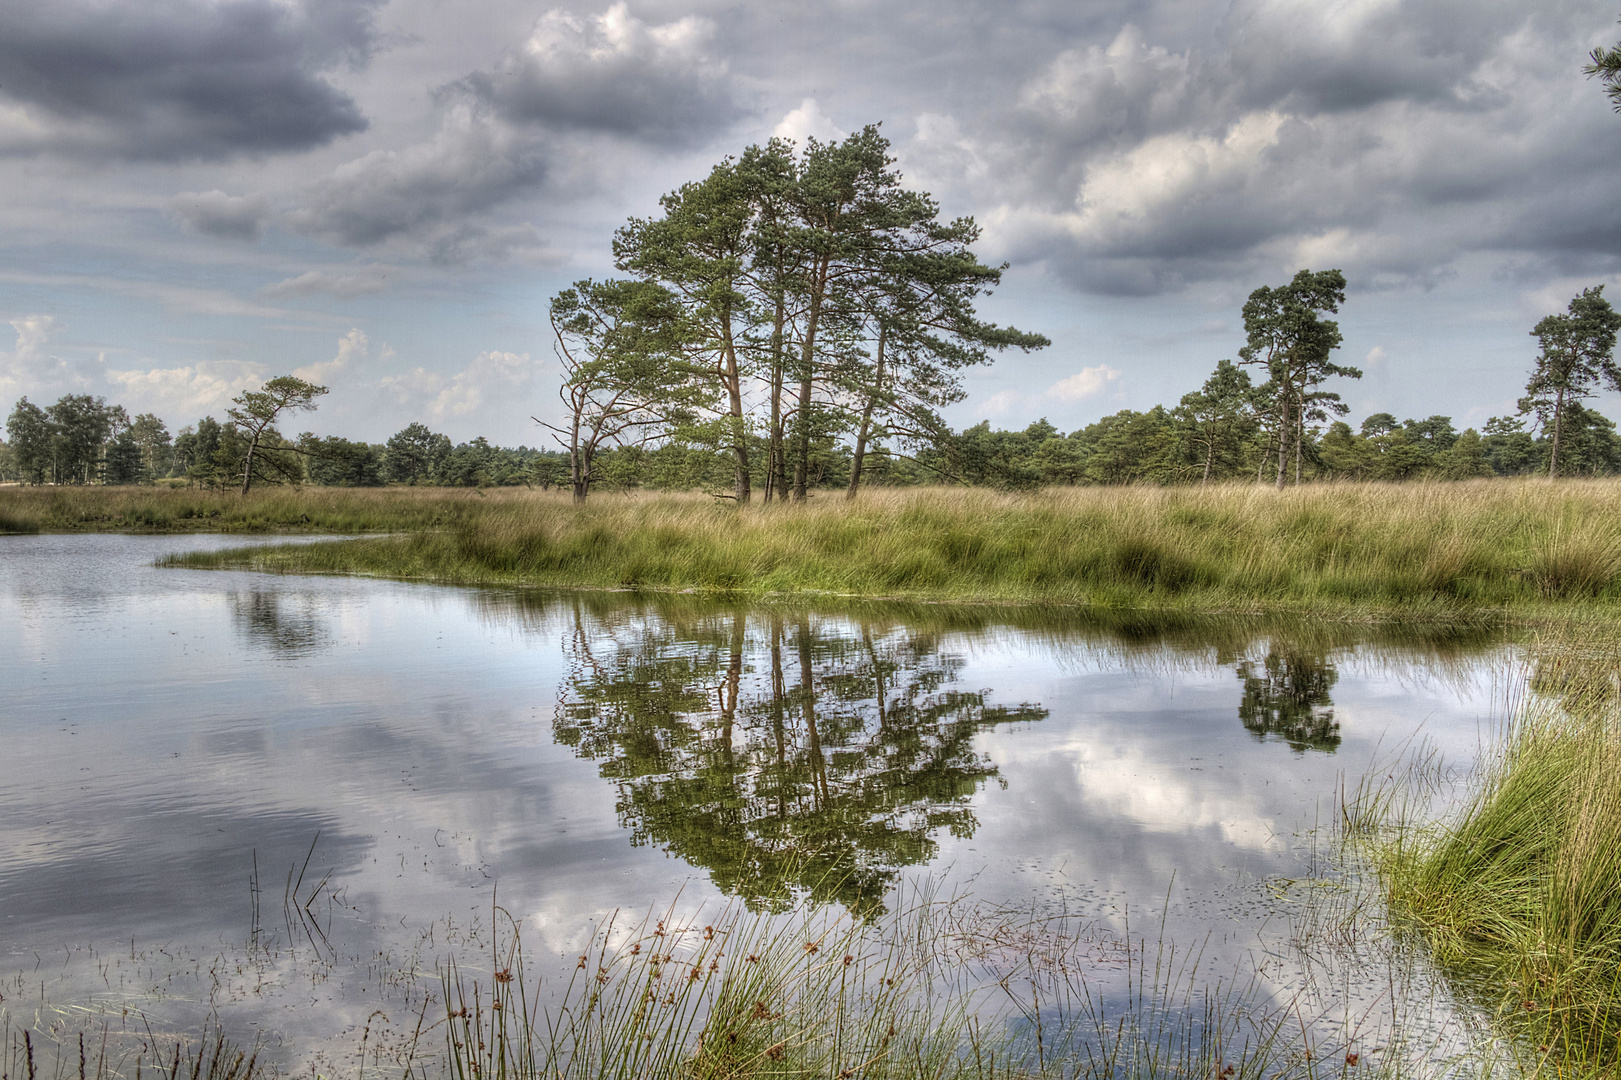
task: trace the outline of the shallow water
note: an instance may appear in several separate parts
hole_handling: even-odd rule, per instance
[[[1467,770],[1498,714],[1513,650],[1491,634],[1417,636],[1339,627],[1228,622],[1170,628],[1053,619],[1026,612],[736,610],[680,599],[524,594],[337,578],[306,578],[155,568],[163,553],[241,544],[240,537],[37,536],[0,539],[0,976],[9,1002],[120,999],[185,1017],[233,1007],[268,1037],[352,1033],[392,972],[423,968],[499,904],[522,920],[527,946],[540,957],[576,952],[607,913],[741,901],[767,910],[797,896],[874,912],[908,881],[987,905],[1068,910],[1107,933],[1139,932],[1203,946],[1207,970],[1251,960],[1281,986],[1300,979],[1301,961],[1282,957],[1293,883],[1324,875],[1336,793],[1422,744]],[[326,957],[322,971],[242,965],[253,944]]]

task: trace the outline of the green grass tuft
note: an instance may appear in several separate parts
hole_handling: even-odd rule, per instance
[[[1479,1002],[1495,1012],[1541,1061],[1576,1070],[1578,1075],[1612,1074],[1621,1067],[1621,707],[1615,664],[1573,654],[1560,647],[1560,655],[1543,655],[1529,684],[1534,696],[1521,708],[1497,753],[1486,762],[1477,790],[1456,814],[1435,824],[1405,819],[1394,806],[1374,846],[1393,910],[1420,930],[1436,960]]]

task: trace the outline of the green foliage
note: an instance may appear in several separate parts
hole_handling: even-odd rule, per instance
[[[168,476],[173,465],[173,449],[170,433],[162,420],[152,413],[138,414],[129,426],[129,433],[139,447],[142,459],[141,470],[141,482],[150,482],[155,479]]]
[[[1590,63],[1584,66],[1583,71],[1590,77],[1598,77],[1617,112],[1621,112],[1621,43],[1613,47],[1597,47],[1590,54]]]
[[[1299,753],[1309,749],[1331,751],[1340,745],[1339,725],[1334,716],[1330,694],[1338,674],[1325,655],[1297,647],[1273,646],[1259,664],[1244,660],[1237,669],[1244,686],[1238,713],[1243,726],[1259,738],[1278,737]]]
[[[451,440],[446,436],[432,432],[421,422],[413,422],[389,438],[383,452],[382,461],[385,477],[389,482],[414,484],[431,482],[452,450]]]
[[[183,427],[174,442],[174,473],[196,483],[217,484],[220,473],[214,459],[220,447],[222,425],[210,415],[200,420],[194,427]]]
[[[1614,362],[1614,351],[1621,326],[1621,317],[1602,296],[1603,285],[1589,288],[1570,301],[1567,313],[1547,316],[1539,322],[1530,333],[1539,340],[1539,354],[1519,407],[1522,414],[1534,415],[1540,427],[1551,434],[1547,467],[1549,476],[1559,476],[1566,465],[1566,449],[1561,438],[1580,400],[1591,396],[1603,386],[1621,391],[1621,370]]]
[[[129,429],[124,429],[106,446],[104,466],[104,482],[110,485],[131,485],[141,483],[150,479],[150,474],[146,467],[141,445]]]
[[[550,306],[550,318],[565,376],[558,392],[566,413],[563,425],[546,424],[569,457],[569,483],[575,498],[583,501],[591,490],[598,453],[612,446],[638,446],[658,436],[661,429],[688,427],[704,405],[704,391],[679,376],[680,308],[674,294],[661,286],[647,281],[580,281],[554,296]]]
[[[767,496],[798,499],[839,471],[852,495],[860,485],[869,452],[882,455],[893,446],[936,449],[950,433],[938,410],[963,398],[959,371],[1004,348],[1042,348],[1048,339],[979,320],[973,305],[999,281],[1003,268],[983,265],[971,252],[980,230],[971,218],[942,222],[934,199],[905,185],[875,124],[838,142],[809,141],[800,149],[778,138],[720,163],[705,177],[663,197],[661,217],[631,220],[614,238],[615,264],[667,298],[673,309],[659,319],[662,394],[679,393],[680,415],[663,419],[671,441],[723,451],[732,460],[732,496],[746,503],[760,476]],[[610,317],[558,322],[560,341],[572,336],[584,354],[598,356],[622,320]],[[565,402],[572,417],[568,446],[574,447],[589,373],[565,342]],[[565,315],[606,308],[593,283],[583,282],[559,297]],[[852,437],[849,465],[836,470],[823,449]],[[633,399],[656,400],[645,386],[630,395]],[[591,454],[573,450],[576,471]],[[608,400],[623,380],[611,380]]]
[[[18,400],[7,421],[11,452],[12,466],[21,483],[42,484],[51,476],[53,459],[51,421],[43,410],[23,396]]]
[[[111,436],[129,426],[127,414],[119,406],[108,406],[104,399],[85,395],[66,395],[44,410],[28,401],[26,396],[18,400],[6,423],[11,449],[11,467],[23,483],[88,484],[101,479],[101,457]]]
[[[310,433],[299,435],[297,446],[304,459],[304,466],[309,483],[325,486],[363,487],[380,486],[383,482],[383,448],[332,436],[319,438]]]

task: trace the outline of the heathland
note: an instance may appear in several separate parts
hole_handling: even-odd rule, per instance
[[[1308,485],[1280,492],[1259,486],[1069,488],[1019,494],[953,489],[874,489],[855,499],[745,505],[698,494],[615,493],[574,505],[564,493],[396,488],[377,490],[283,488],[249,493],[109,488],[0,489],[0,528],[12,531],[193,531],[357,534],[351,539],[186,555],[177,562],[190,567],[244,567],[281,572],[359,574],[448,583],[697,592],[753,600],[838,598],[1024,604],[1209,613],[1294,613],[1333,617],[1452,621],[1532,621],[1569,615],[1607,621],[1621,592],[1621,481],[1495,480],[1458,483]]]

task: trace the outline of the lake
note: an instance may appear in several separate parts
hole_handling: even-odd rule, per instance
[[[875,918],[910,888],[992,910],[1064,911],[1102,941],[1139,935],[1202,950],[1201,971],[1247,973],[1259,995],[1295,992],[1313,977],[1295,916],[1305,885],[1331,879],[1336,795],[1422,751],[1465,775],[1497,724],[1516,669],[1515,649],[1495,634],[1227,620],[1175,625],[1008,609],[733,608],[689,598],[489,591],[349,578],[303,578],[156,568],[164,553],[243,544],[241,537],[76,535],[0,539],[0,976],[12,1018],[141,1013],[179,1027],[207,1016],[267,1044],[289,1069],[340,1059],[373,1007],[488,930],[495,903],[521,920],[526,947],[542,966],[574,955],[611,913],[829,904]],[[1336,990],[1343,1015],[1378,1007],[1378,973]]]

